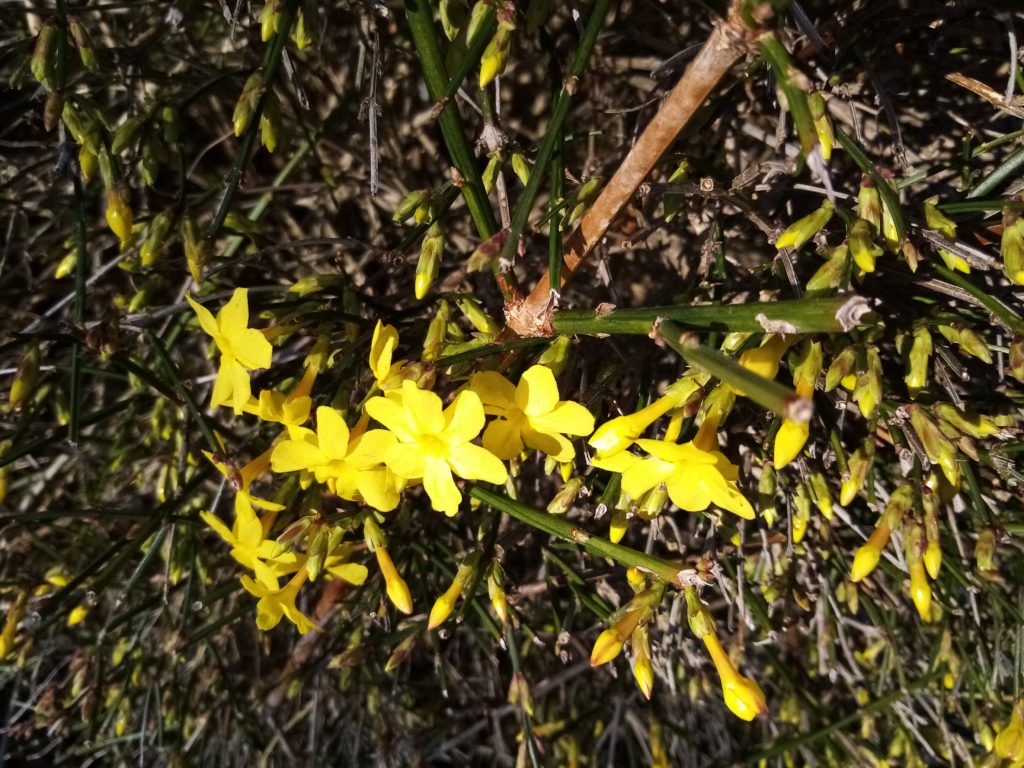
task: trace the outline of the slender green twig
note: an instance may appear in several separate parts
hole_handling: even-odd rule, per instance
[[[468,491],[471,496],[507,514],[536,529],[579,545],[592,555],[609,558],[626,567],[634,566],[647,571],[675,586],[682,586],[681,579],[684,571],[682,564],[649,555],[589,534],[561,518],[532,508],[474,484]]]
[[[205,415],[197,404],[190,390],[184,383],[176,365],[170,357],[162,341],[154,334],[146,332],[147,339],[151,343],[166,371],[197,424],[212,452],[217,453],[221,451],[221,447]]]
[[[278,69],[280,65],[285,44],[291,31],[298,4],[297,0],[286,0],[282,11],[277,30],[265,54],[262,65],[264,71],[263,88],[247,128],[244,133],[235,160],[229,173],[223,196],[208,233],[208,238],[213,239],[218,235],[231,209],[243,175],[253,152],[267,98],[266,93],[273,86]]]
[[[973,297],[976,301],[1013,332],[1024,335],[1024,321],[1008,307],[978,287],[965,276],[940,264],[933,264],[934,271],[946,280],[960,288]]]
[[[689,305],[618,309],[601,314],[592,309],[561,310],[553,314],[551,322],[555,332],[569,334],[648,334],[657,318],[671,319],[687,330],[731,332],[763,332],[772,327],[784,328],[787,333],[837,333],[845,330],[837,315],[853,297],[847,295],[842,297],[815,298],[757,303]]]

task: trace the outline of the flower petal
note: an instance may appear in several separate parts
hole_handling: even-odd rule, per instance
[[[317,408],[316,415],[317,436],[320,449],[329,460],[343,460],[347,456],[349,445],[350,434],[349,429],[341,413],[333,408],[321,406]]]
[[[416,436],[403,405],[398,401],[390,397],[374,397],[367,402],[365,407],[370,416],[395,434],[398,440],[407,443],[416,441]]]
[[[545,365],[534,365],[523,373],[516,391],[515,401],[517,406],[531,417],[550,413],[555,407],[559,400],[559,393],[553,372]]]
[[[518,420],[512,421],[505,419],[498,419],[488,424],[483,435],[483,447],[500,459],[508,461],[516,457],[523,450],[524,445]]]
[[[572,461],[575,457],[576,453],[571,441],[559,434],[542,432],[528,427],[523,430],[523,438],[527,447],[541,451],[554,460],[561,462]]]
[[[234,546],[236,542],[234,533],[215,515],[208,511],[204,511],[200,513],[200,518],[226,542]]]
[[[235,288],[231,298],[222,308],[217,315],[217,323],[222,333],[226,336],[232,336],[248,327],[249,312],[247,295],[249,291],[245,288]]]
[[[445,420],[442,414],[442,402],[439,396],[429,390],[420,390],[412,380],[405,380],[402,385],[401,396],[403,406],[409,422],[417,434],[437,435],[441,433],[445,426]]]
[[[192,298],[191,294],[186,293],[186,299],[197,316],[201,327],[209,336],[216,337],[220,335],[220,330],[216,320],[210,311]]]
[[[516,388],[506,377],[494,371],[484,371],[473,375],[470,379],[469,386],[472,391],[476,392],[485,406],[496,406],[504,410],[515,407]]]
[[[374,374],[375,379],[379,382],[386,379],[391,367],[393,354],[399,339],[397,330],[392,326],[384,324],[378,319],[373,335],[369,357],[369,365]]]
[[[649,456],[631,466],[622,475],[622,489],[636,499],[652,488],[665,481],[675,470],[675,465],[653,456]]]
[[[594,467],[604,470],[617,473],[623,473],[627,471],[637,462],[643,460],[638,456],[628,451],[622,451],[605,457],[594,457],[591,462]]]
[[[499,458],[484,448],[471,443],[465,443],[461,445],[451,447],[448,456],[448,463],[458,476],[470,480],[480,480],[492,483],[504,483],[508,477],[506,468]]]
[[[364,583],[368,573],[366,566],[356,563],[343,563],[336,565],[327,565],[326,570],[331,574],[353,585],[360,585]]]
[[[443,512],[449,516],[455,515],[462,500],[462,496],[453,478],[448,462],[441,458],[428,456],[423,477],[424,487],[435,510]]]
[[[570,401],[558,402],[551,412],[530,418],[531,425],[539,431],[576,435],[589,435],[594,431],[595,421],[593,414],[582,404]]]
[[[382,512],[388,512],[396,508],[401,498],[393,483],[389,481],[388,472],[383,466],[379,469],[368,469],[360,471],[357,478],[357,486],[360,496],[372,507]]]
[[[240,415],[243,411],[251,396],[251,382],[248,372],[236,361],[233,360],[227,363],[231,382],[231,404],[233,405],[236,415]]]
[[[451,445],[455,445],[468,442],[476,438],[484,427],[485,421],[483,406],[479,397],[476,393],[470,390],[463,390],[457,396],[450,406],[444,411],[445,425],[441,433],[444,440]]]
[[[667,479],[666,486],[669,497],[676,506],[685,511],[696,512],[702,511],[708,507],[711,501],[703,485],[695,481],[690,472],[681,471],[676,473]]]
[[[406,443],[397,443],[385,452],[383,458],[389,469],[400,477],[411,479],[423,477],[426,466],[425,456],[418,445]]]
[[[317,445],[304,440],[284,440],[275,446],[271,460],[271,465],[274,472],[279,473],[303,470],[326,463],[326,457]]]
[[[351,441],[346,461],[360,470],[377,467],[383,463],[385,453],[393,446],[397,444],[397,439],[393,433],[386,430],[375,429],[368,431]]]
[[[229,337],[232,351],[239,362],[248,369],[264,369],[271,367],[272,357],[272,346],[261,331],[254,329],[246,328],[235,332]]]
[[[233,385],[231,375],[231,361],[222,359],[211,395],[211,406],[216,407],[227,405],[233,403]]]

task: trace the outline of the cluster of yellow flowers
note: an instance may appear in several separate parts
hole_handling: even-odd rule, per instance
[[[399,341],[396,329],[377,321],[367,361],[374,380],[362,402],[349,412],[323,405],[314,410],[310,395],[317,375],[330,364],[325,342],[316,345],[306,360],[305,374],[287,393],[270,390],[253,393],[251,372],[271,366],[273,329],[250,329],[247,292],[239,288],[216,316],[189,296],[202,329],[211,336],[221,356],[211,402],[283,427],[267,451],[240,468],[219,454],[206,454],[235,488],[234,519],[230,527],[210,511],[201,517],[231,546],[231,555],[252,574],[241,577],[244,588],[257,598],[257,625],[267,631],[286,617],[304,634],[317,624],[295,606],[301,587],[322,575],[358,585],[368,577],[366,566],[348,561],[361,545],[343,536],[361,526],[366,548],[375,554],[391,602],[405,614],[414,610],[409,589],[390,557],[382,525],[405,491],[421,486],[433,509],[454,516],[464,499],[457,480],[503,484],[509,480],[509,468],[529,451],[545,453],[550,472],[560,465],[567,489],[579,490],[582,480],[572,476],[577,451],[570,438],[589,437],[595,467],[622,474],[622,494],[609,536],[616,541],[624,534],[626,517],[636,514],[651,518],[670,500],[682,510],[703,511],[713,505],[752,520],[753,508],[737,487],[738,470],[717,448],[717,427],[738,393],[721,386],[718,397],[703,397],[707,376],[693,372],[671,386],[661,398],[635,413],[614,418],[595,429],[595,418],[583,404],[560,399],[554,371],[542,363],[527,368],[515,383],[493,369],[474,373],[457,389],[448,406],[432,388],[437,376],[431,364],[394,360]],[[302,489],[317,483],[338,498],[359,504],[345,525],[330,524],[314,509],[273,537],[281,504],[252,495],[251,484],[267,473],[294,476]],[[627,610],[625,619],[598,639],[594,664],[612,659],[631,636],[637,658],[637,681],[648,696],[652,682],[645,627],[666,588],[662,582],[641,589],[642,610]],[[705,640],[720,674],[729,707],[746,720],[763,711],[763,693],[732,668],[703,609],[692,608],[705,618],[697,635]],[[430,629],[445,622],[478,564],[470,559],[463,563],[451,588],[437,600],[430,614]],[[768,343],[740,359],[746,366],[774,375],[789,343],[770,336]],[[495,567],[486,580],[497,615],[505,622],[509,612]],[[693,442],[677,443],[683,421],[704,403],[702,426]],[[641,439],[648,427],[664,415],[671,416],[663,439]],[[761,698],[730,693],[749,690],[749,682]],[[549,510],[556,514],[569,508],[552,503]],[[609,646],[609,631],[618,639]]]

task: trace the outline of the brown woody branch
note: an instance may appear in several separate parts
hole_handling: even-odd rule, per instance
[[[756,33],[745,25],[735,7],[726,18],[718,20],[701,51],[689,65],[680,81],[664,101],[659,110],[590,209],[584,215],[579,226],[565,242],[560,288],[565,284],[603,238],[611,224],[686,124],[731,67],[748,49]],[[539,336],[554,333],[549,322],[556,305],[552,298],[549,274],[545,273],[527,298],[507,310],[507,328],[519,336]]]

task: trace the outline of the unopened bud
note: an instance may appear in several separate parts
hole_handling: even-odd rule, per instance
[[[997,543],[996,531],[990,527],[986,527],[979,533],[974,552],[976,562],[976,566],[979,571],[988,572],[995,570],[994,559]]]
[[[118,128],[115,133],[111,143],[111,151],[116,155],[120,154],[136,145],[142,133],[146,120],[141,114],[127,118]]]
[[[770,527],[774,525],[777,515],[776,499],[777,489],[777,478],[774,465],[769,462],[764,462],[758,484],[758,503],[759,511],[766,524]]]
[[[385,546],[379,546],[374,550],[380,570],[385,581],[387,595],[398,610],[406,614],[411,614],[413,610],[413,603],[409,589],[405,581],[397,571]]]
[[[182,219],[180,229],[187,268],[196,285],[201,282],[204,269],[209,260],[210,254],[210,248],[208,243],[205,239],[200,237],[197,225],[192,217],[186,214]]]
[[[312,44],[313,40],[309,33],[304,11],[300,8],[297,13],[295,25],[291,35],[293,41],[299,51],[304,50]]]
[[[876,258],[883,254],[883,250],[873,243],[874,230],[871,224],[863,219],[857,219],[850,228],[848,234],[849,248],[854,261],[861,270],[869,273],[874,271]]]
[[[871,223],[875,231],[879,231],[881,227],[881,200],[880,195],[870,176],[863,174],[857,202],[857,217]]]
[[[687,617],[689,626],[696,638],[701,639],[715,632],[714,623],[707,608],[700,599],[695,587],[685,587],[684,594],[687,606]]]
[[[793,223],[783,231],[775,243],[776,249],[791,248],[798,249],[821,231],[834,215],[835,207],[831,202],[826,200],[819,209]]]
[[[948,482],[955,488],[959,488],[960,476],[960,470],[957,461],[957,452],[956,447],[941,431],[936,424],[928,415],[924,408],[920,406],[914,406],[911,412],[911,424],[920,438],[929,459],[940,466]]]
[[[643,695],[649,700],[653,691],[654,675],[650,652],[647,626],[638,626],[632,633],[630,642],[633,650],[633,671],[634,677]]]
[[[821,92],[815,91],[807,96],[808,105],[821,149],[822,156],[825,161],[829,161],[834,143],[834,137],[830,118],[827,111],[824,97]]]
[[[106,220],[110,229],[119,239],[121,252],[126,249],[131,238],[133,214],[128,201],[128,189],[123,185],[119,184],[110,188],[107,193],[106,210]]]
[[[933,348],[931,335],[927,327],[919,324],[914,330],[912,343],[907,358],[907,372],[904,378],[911,398],[915,398],[928,384],[928,367]]]
[[[1008,278],[1017,285],[1024,285],[1024,218],[1018,218],[1011,224],[1004,227],[1000,245],[1000,252],[1003,262],[1004,270]]]
[[[428,229],[422,242],[420,255],[417,264],[414,283],[415,298],[420,301],[426,296],[430,288],[438,276],[444,249],[444,239],[439,225],[436,221]]]
[[[259,71],[249,76],[235,107],[232,120],[235,136],[241,136],[248,127],[259,101],[259,97],[263,87],[263,73]]]
[[[258,16],[258,20],[261,26],[261,41],[266,42],[277,33],[282,15],[279,5],[279,0],[266,0],[266,1]]]
[[[498,25],[497,30],[481,57],[479,82],[480,88],[485,88],[499,75],[503,73],[507,64],[510,54],[514,28],[508,26],[503,22]]]
[[[40,348],[34,344],[29,346],[19,363],[10,389],[9,402],[10,408],[15,411],[19,410],[35,392],[38,379],[40,360]]]
[[[428,205],[431,197],[431,191],[428,189],[418,189],[410,192],[405,195],[399,203],[394,212],[392,218],[393,222],[398,223],[404,222],[415,214],[420,209]]]
[[[34,78],[48,90],[52,90],[56,85],[53,81],[55,76],[58,51],[57,46],[58,34],[55,25],[46,22],[41,28],[38,34],[30,63],[30,68]]]
[[[261,143],[271,155],[277,147],[281,130],[282,120],[279,102],[272,91],[268,91],[265,100],[263,113],[260,119]]]
[[[513,151],[511,155],[511,163],[513,171],[524,186],[528,184],[530,175],[530,166],[522,152],[517,151]]]
[[[583,487],[583,479],[579,477],[573,477],[562,486],[548,505],[547,510],[550,514],[562,515],[566,514],[571,508]]]
[[[154,217],[149,226],[147,236],[140,248],[140,264],[144,267],[152,266],[155,262],[164,245],[172,223],[172,214],[168,211],[162,211]]]

